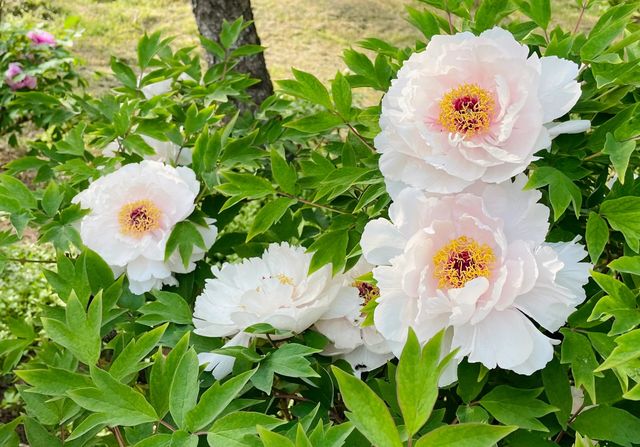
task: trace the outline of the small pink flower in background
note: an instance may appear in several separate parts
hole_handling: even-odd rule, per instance
[[[50,33],[45,31],[39,30],[35,30],[27,33],[27,37],[31,40],[34,45],[56,45],[56,40],[54,36]]]
[[[17,79],[23,74],[23,70],[21,64],[14,62],[9,64],[9,67],[5,73],[5,81],[8,86],[13,90],[18,90],[26,88],[31,89],[35,89],[37,85],[37,79],[33,76],[29,75],[25,75],[21,79]]]

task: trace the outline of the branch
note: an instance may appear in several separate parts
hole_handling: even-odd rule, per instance
[[[296,200],[307,205],[338,213],[343,214],[351,214],[347,212],[330,206],[329,206],[316,203],[284,192],[277,192],[277,194],[286,197]]]
[[[119,428],[118,426],[114,427],[111,427],[110,430],[114,435],[118,443],[119,447],[126,447],[126,444],[123,438]]]

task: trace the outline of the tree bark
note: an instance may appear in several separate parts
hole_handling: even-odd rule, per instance
[[[191,0],[192,8],[199,31],[206,38],[219,42],[218,37],[222,28],[223,19],[231,22],[242,16],[245,21],[253,21],[253,16],[250,0]],[[241,58],[235,69],[240,72],[248,74],[252,77],[260,80],[261,82],[249,88],[248,92],[258,105],[273,93],[273,86],[266,65],[263,53]],[[252,22],[241,34],[237,42],[238,46],[249,44],[260,45],[260,40],[255,26]],[[216,57],[208,52],[205,57],[209,65],[216,63]]]

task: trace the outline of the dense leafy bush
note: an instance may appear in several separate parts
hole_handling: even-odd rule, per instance
[[[65,29],[64,34],[55,36],[48,32],[37,28],[27,28],[20,23],[4,22],[0,24],[0,72],[2,79],[0,86],[0,134],[9,136],[15,146],[17,135],[27,121],[39,128],[54,130],[56,126],[63,126],[69,115],[60,110],[57,103],[45,99],[40,93],[46,91],[49,98],[60,98],[67,97],[73,88],[82,83],[75,69],[76,61],[69,52],[69,47],[77,33],[70,28]]]
[[[639,315],[637,297],[640,202],[637,179],[638,102],[637,79],[640,29],[631,19],[639,3],[627,2],[608,9],[588,34],[551,27],[551,1],[510,1],[424,0],[428,7],[409,8],[410,21],[425,36],[411,48],[398,48],[380,39],[365,39],[343,56],[350,71],[336,74],[329,89],[311,74],[295,70],[293,79],[280,82],[280,92],[256,108],[244,92],[254,81],[234,71],[237,59],[262,50],[257,46],[234,47],[243,22],[226,23],[218,42],[202,41],[220,62],[204,70],[193,49],[173,50],[157,33],[140,40],[136,68],[114,58],[110,64],[121,85],[103,98],[77,97],[71,104],[43,91],[39,97],[76,117],[72,128],[63,138],[33,143],[27,156],[9,163],[0,179],[0,206],[20,236],[27,225],[39,230],[40,242],[55,245],[58,265],[44,274],[63,305],[43,309],[42,326],[11,322],[12,338],[3,341],[5,363],[15,367],[24,414],[0,428],[0,442],[17,446],[21,426],[30,445],[243,446],[484,446],[593,445],[591,439],[607,445],[640,445]],[[517,144],[502,152],[510,136],[470,148],[463,145],[497,119],[520,136]],[[489,296],[472,291],[491,286],[492,324],[474,335],[471,347],[462,334],[479,326]],[[356,89],[374,89],[386,95],[382,106],[360,107],[352,98]],[[587,271],[576,236],[585,240],[594,272],[582,295]],[[439,116],[432,122],[415,121],[411,106]],[[457,64],[494,60],[476,72],[460,70]],[[15,178],[24,171],[35,171],[34,190]],[[349,348],[340,345],[340,337],[353,329],[357,343]],[[468,30],[477,35],[490,29],[483,38],[439,36]],[[428,95],[438,87],[454,97],[450,103]],[[516,302],[538,282],[536,301]],[[446,307],[450,313],[440,326],[433,321]],[[450,131],[441,135],[426,125],[436,123]],[[457,75],[471,80],[448,87]],[[467,238],[447,232],[468,228]],[[507,173],[488,168],[513,164]],[[498,23],[529,49],[518,46]],[[469,42],[478,48],[458,56]],[[526,169],[528,178],[507,179]],[[493,111],[512,104],[498,119]],[[431,246],[446,232],[446,244]],[[399,182],[415,187],[400,192]],[[585,10],[594,2],[577,2]]]

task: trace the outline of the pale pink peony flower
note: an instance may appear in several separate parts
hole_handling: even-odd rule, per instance
[[[356,375],[380,367],[393,357],[391,350],[386,341],[374,326],[361,327],[366,317],[362,312],[362,308],[371,300],[375,300],[380,292],[376,287],[357,279],[371,271],[372,265],[361,259],[352,269],[335,279],[344,282],[335,301],[331,307],[314,326],[315,330],[326,336],[329,340],[329,344],[324,348],[322,354],[347,361],[352,367]]]
[[[145,160],[139,163],[128,164],[94,181],[71,201],[91,211],[80,220],[79,229],[83,243],[100,255],[116,274],[126,273],[129,280],[129,288],[133,293],[141,294],[154,289],[160,289],[164,285],[178,285],[173,273],[187,273],[194,270],[198,261],[204,258],[206,250],[195,245],[189,261],[185,267],[177,250],[166,260],[165,251],[168,240],[176,224],[186,219],[195,209],[195,202],[200,186],[193,171],[185,167],[174,168],[156,161]],[[204,241],[207,250],[215,241],[217,230],[213,219],[207,219],[207,226],[195,225]]]
[[[521,190],[527,179],[520,175],[514,182],[508,181],[498,185],[480,184],[471,188],[470,192],[442,197],[427,197],[424,192],[410,188],[403,190],[389,209],[390,220],[378,219],[367,223],[361,242],[364,257],[378,267],[372,270],[381,294],[373,317],[376,327],[399,356],[405,341],[408,328],[412,327],[421,341],[425,342],[442,329],[446,329],[446,339],[451,348],[459,348],[456,359],[467,357],[470,362],[479,362],[489,368],[499,367],[527,375],[544,367],[553,356],[553,345],[558,342],[543,334],[531,320],[550,332],[556,332],[586,296],[582,287],[588,280],[590,264],[581,261],[586,255],[584,248],[575,242],[545,243],[549,210],[538,202],[541,192]],[[442,379],[443,383],[454,381],[450,374]]]
[[[430,192],[446,194],[460,192],[476,181],[498,183],[522,172],[535,159],[534,153],[551,145],[551,139],[561,133],[583,132],[589,128],[589,121],[579,121],[557,127],[552,121],[568,113],[580,97],[581,91],[577,80],[578,64],[553,56],[540,58],[535,54],[529,55],[529,48],[518,43],[510,33],[498,27],[476,36],[468,32],[447,36],[434,36],[423,52],[414,54],[405,62],[382,101],[381,132],[375,139],[375,146],[381,154],[380,168],[388,183],[396,182]]]
[[[5,83],[14,91],[26,88],[29,89],[35,89],[37,86],[37,79],[33,76],[25,74],[22,67],[20,63],[13,62],[9,64],[9,66],[5,73]]]
[[[31,41],[35,45],[47,45],[54,46],[57,42],[55,38],[51,33],[41,30],[28,31],[27,36]]]

